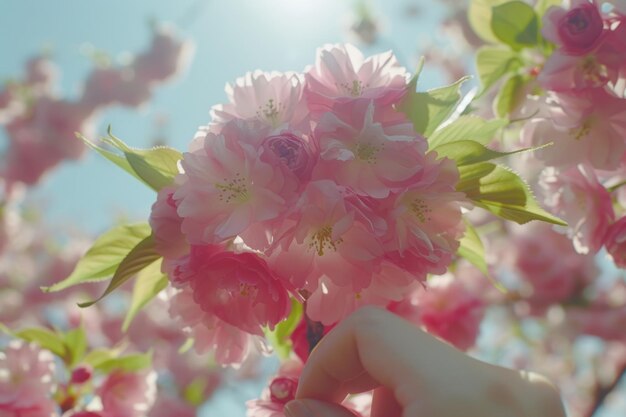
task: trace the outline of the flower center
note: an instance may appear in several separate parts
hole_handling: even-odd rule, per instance
[[[278,126],[281,112],[284,108],[283,104],[279,102],[278,103],[273,99],[269,99],[267,103],[263,106],[259,106],[256,114],[259,119],[264,119],[268,122],[274,127]]]
[[[579,128],[575,128],[571,129],[569,133],[570,133],[575,140],[579,140],[586,136],[590,131],[591,129],[591,121],[588,119],[586,119],[583,124]]]
[[[336,251],[339,244],[343,242],[341,238],[333,240],[332,237],[332,226],[325,226],[312,235],[311,242],[309,243],[309,247],[315,250],[319,256],[323,256],[325,250],[332,250]]]
[[[415,198],[409,205],[410,209],[420,222],[420,223],[424,223],[431,220],[430,215],[432,209],[428,207],[425,201],[419,198]]]
[[[284,404],[294,399],[297,386],[297,381],[291,378],[282,377],[278,377],[273,380],[270,385],[269,389],[270,393],[270,397],[273,402]]]
[[[252,296],[252,298],[256,297],[256,296],[258,292],[258,288],[254,285],[249,285],[251,284],[241,282],[239,285],[239,294],[244,297]]]
[[[353,97],[358,97],[362,95],[363,89],[369,87],[369,85],[365,85],[359,80],[353,80],[352,83],[348,83],[348,82],[340,84],[335,84],[340,88],[347,94]]]
[[[376,163],[376,157],[378,152],[382,149],[384,145],[377,146],[375,145],[364,143],[360,143],[356,145],[355,153],[359,159],[364,161],[370,164]]]
[[[569,32],[575,34],[580,33],[584,31],[589,25],[588,19],[589,19],[588,12],[587,14],[585,10],[577,9],[570,12],[566,17],[567,25]]]
[[[247,181],[241,177],[240,173],[237,173],[229,182],[227,178],[223,179],[225,183],[216,183],[215,186],[218,191],[219,189],[218,200],[225,203],[229,203],[233,201],[237,201],[242,203],[247,201],[251,198],[248,189]]]

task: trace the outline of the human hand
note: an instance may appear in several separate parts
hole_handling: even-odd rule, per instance
[[[349,394],[374,390],[371,417],[565,417],[558,392],[550,382],[537,374],[513,370],[481,362],[428,334],[401,318],[382,309],[366,306],[354,313],[326,335],[310,355],[301,376],[295,400],[286,405],[285,411],[288,417],[354,417],[351,412],[338,404]]]

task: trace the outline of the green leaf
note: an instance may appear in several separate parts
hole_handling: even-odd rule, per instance
[[[99,301],[123,284],[144,268],[162,257],[155,251],[153,235],[150,235],[139,242],[127,255],[121,262],[116,270],[114,275],[105,291],[98,299],[88,302],[80,303],[79,306],[84,308],[92,305]]]
[[[187,403],[195,407],[198,407],[203,404],[206,399],[205,396],[205,391],[208,385],[208,379],[201,377],[197,377],[183,389],[183,397]]]
[[[507,81],[503,84],[496,97],[494,103],[494,112],[500,117],[507,117],[510,113],[521,101],[520,93],[526,82],[525,76],[517,75],[513,75],[507,79]]]
[[[429,148],[434,149],[441,145],[462,140],[471,140],[485,145],[491,142],[496,134],[500,129],[508,124],[508,121],[503,119],[496,119],[487,121],[477,116],[469,115],[463,115],[454,121],[437,130],[428,138]]]
[[[151,227],[146,223],[133,224],[117,226],[108,231],[97,239],[92,246],[79,261],[70,276],[50,287],[45,287],[41,289],[47,292],[55,292],[81,283],[97,281],[107,278],[114,274],[119,264],[127,255],[132,248],[139,242],[151,234]]]
[[[491,28],[495,36],[504,43],[510,46],[515,50],[519,50],[525,47],[536,45],[539,38],[539,23],[538,18],[533,8],[529,5],[521,1],[512,1],[492,7]]]
[[[504,293],[508,292],[504,286],[493,278],[490,273],[485,258],[485,253],[484,246],[478,234],[472,224],[465,220],[466,228],[465,234],[461,240],[457,255],[467,260],[486,276],[495,288]]]
[[[140,181],[145,183],[137,174],[128,161],[124,155],[119,155],[103,148],[97,145],[86,138],[80,133],[76,133],[76,136],[80,139],[90,148],[94,150],[107,159],[125,171],[133,176]]]
[[[498,38],[493,33],[491,29],[492,7],[506,2],[509,0],[470,0],[468,11],[468,20],[474,32],[483,40],[490,43],[499,43]]]
[[[102,348],[100,349],[95,349],[91,351],[83,358],[83,362],[90,365],[95,368],[106,362],[111,360],[117,357],[120,353],[115,349],[106,349]]]
[[[274,330],[265,329],[265,335],[268,340],[280,358],[285,359],[288,357],[292,347],[290,337],[293,332],[298,325],[302,317],[303,311],[302,305],[292,297],[292,307],[289,316],[275,326]]]
[[[144,354],[133,354],[121,357],[113,358],[105,360],[94,366],[94,368],[106,374],[114,371],[131,372],[139,371],[150,367],[152,362],[152,352],[148,352]]]
[[[516,174],[505,167],[486,162],[459,167],[460,175],[460,180],[457,186],[457,190],[462,192],[478,206],[483,208],[502,218],[522,224],[532,220],[539,220],[558,225],[568,225],[563,221],[542,209],[535,200],[527,184]]]
[[[426,92],[414,92],[412,88],[398,107],[399,110],[405,113],[412,122],[416,131],[428,137],[451,115],[458,105],[461,98],[460,87],[469,77],[463,77],[452,85],[430,90]]]
[[[48,350],[59,357],[63,357],[66,351],[66,348],[62,336],[59,334],[50,330],[42,328],[27,328],[13,333],[13,336],[36,344],[40,347]]]
[[[537,148],[525,148],[513,151],[505,152],[496,151],[488,148],[477,142],[469,140],[464,140],[455,142],[444,144],[434,149],[437,153],[439,157],[447,157],[454,160],[458,167],[489,161],[498,158],[524,152],[533,151],[547,146],[551,146],[551,143]]]
[[[522,62],[517,53],[508,48],[497,46],[484,46],[478,50],[476,57],[476,63],[477,71],[482,85],[481,92],[477,95],[479,96],[487,91],[500,79],[506,74],[516,70],[522,66]]]
[[[64,360],[69,367],[72,367],[79,363],[83,358],[87,349],[88,343],[83,326],[76,328],[69,331],[65,334],[63,340],[66,348],[66,352],[63,356]]]
[[[149,186],[157,192],[164,187],[171,185],[175,177],[178,173],[178,161],[182,158],[182,154],[178,151],[172,148],[161,146],[150,149],[141,149],[131,148],[118,138],[112,135],[109,128],[109,137],[104,139],[105,142],[121,151],[124,155],[131,168],[138,177]]]
[[[122,327],[122,331],[126,332],[136,314],[147,304],[161,291],[167,287],[169,281],[166,275],[161,272],[161,268],[162,260],[159,259],[146,267],[137,274],[132,294],[131,302]]]

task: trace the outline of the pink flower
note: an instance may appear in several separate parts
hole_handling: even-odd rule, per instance
[[[192,290],[194,302],[206,313],[213,314],[222,320],[249,333],[263,335],[263,325],[272,328],[289,314],[291,304],[288,293],[280,279],[259,255],[249,252],[235,253],[213,245],[199,246],[193,245],[188,256],[179,261],[170,277],[177,286],[189,285]]]
[[[160,254],[166,258],[173,259],[179,258],[185,255],[189,252],[189,246],[181,230],[182,224],[182,220],[178,215],[176,209],[176,203],[173,198],[175,187],[165,187],[158,193],[156,202],[153,204],[150,216],[150,223],[153,233],[155,244],[155,248]]]
[[[211,112],[215,125],[211,128],[219,133],[219,128],[225,123],[236,118],[246,120],[257,120],[273,129],[289,124],[294,126],[302,122],[306,114],[306,107],[302,100],[304,81],[302,75],[291,72],[285,73],[256,71],[249,72],[243,77],[238,78],[235,83],[226,85],[226,90],[229,100],[229,104],[217,105],[212,108]]]
[[[552,168],[547,168],[542,174],[540,182],[546,196],[545,203],[557,215],[563,218],[568,224],[568,236],[573,239],[573,243],[577,252],[582,254],[595,253],[602,247],[604,237],[614,218],[614,214],[610,195],[604,187],[599,183],[595,173],[589,165],[580,165],[561,172]]]
[[[386,126],[375,118],[373,101],[362,100],[334,107],[333,111],[324,114],[314,134],[320,145],[321,159],[314,174],[317,179],[333,179],[337,184],[349,187],[360,195],[366,195],[378,198],[385,198],[393,191],[397,191],[410,184],[412,177],[422,168],[421,163],[427,148],[426,139],[415,134],[412,124],[406,121],[396,124]]]
[[[281,165],[296,176],[300,181],[304,185],[309,178],[318,158],[318,153],[315,143],[288,131],[265,138],[261,144],[264,156],[263,159],[270,163]]]
[[[54,92],[52,91],[59,78],[58,69],[54,63],[49,58],[42,56],[37,56],[28,60],[26,64],[26,72],[25,83],[31,88],[36,89],[38,94]]]
[[[103,383],[97,388],[97,393],[100,397],[105,415],[113,415],[117,417],[144,417],[154,404],[156,397],[156,373],[153,371],[129,372],[124,372],[116,370],[109,374]]]
[[[53,355],[48,350],[42,350],[34,344],[28,344],[22,341],[13,340],[9,344],[4,351],[0,353],[0,415],[4,416],[49,417],[55,414],[55,404],[51,399],[55,386],[54,376],[55,368]]]
[[[159,393],[156,402],[148,415],[150,417],[197,417],[196,409],[183,400],[163,393]]]
[[[302,369],[302,363],[296,360],[290,360],[281,365],[277,375],[270,381],[269,385],[263,392],[260,399],[248,401],[246,405],[248,409],[246,415],[248,417],[285,417],[284,411],[284,405],[295,398],[295,394]]]
[[[293,216],[284,222],[284,232],[277,233],[270,257],[270,266],[297,288],[315,289],[320,278],[325,275],[337,285],[342,286],[351,285],[356,292],[368,285],[382,254],[382,247],[366,217],[361,216],[360,209],[353,200],[347,199],[348,191],[327,180],[310,182],[299,201]]]
[[[626,285],[618,278],[615,283],[607,288],[598,291],[594,296],[593,302],[584,308],[578,308],[574,307],[567,310],[567,319],[574,326],[576,331],[596,336],[608,341],[618,341],[623,344],[626,340],[626,337],[623,330],[626,325],[626,289]]]
[[[154,29],[152,40],[150,47],[147,51],[136,56],[132,66],[137,77],[142,83],[150,84],[156,82],[162,82],[181,72],[188,64],[193,53],[193,45],[189,42],[181,40],[176,36],[171,28],[165,26],[161,26]]]
[[[224,127],[221,134],[208,133],[202,141],[203,148],[196,147],[192,152],[185,153],[181,164],[184,170],[182,184],[174,194],[179,216],[183,218],[182,229],[190,243],[197,244],[218,243],[239,235],[246,241],[246,230],[253,225],[257,228],[248,230],[249,234],[255,235],[253,239],[266,234],[261,222],[276,219],[286,211],[288,202],[295,198],[298,185],[297,177],[281,164],[273,165],[262,160],[262,153],[258,151],[268,134],[256,124],[247,124],[237,121],[233,121]]]
[[[90,108],[96,109],[100,107],[120,104],[131,107],[137,107],[146,102],[151,98],[151,88],[149,84],[136,78],[136,76],[131,68],[96,68],[90,74],[85,82],[83,94],[81,98],[81,103]]]
[[[194,348],[198,354],[213,352],[217,363],[223,365],[239,366],[248,356],[254,343],[254,339],[252,335],[223,321],[215,316],[204,312],[196,302],[191,289],[187,287],[171,296],[169,314],[175,319],[179,320],[186,332],[194,338]]]
[[[594,46],[603,33],[604,25],[602,17],[595,1],[581,0],[573,0],[569,10],[556,6],[550,7],[544,15],[542,33],[548,40],[560,46],[565,50],[573,54],[579,54],[584,53]]]
[[[588,162],[596,169],[615,169],[620,163],[626,148],[623,138],[626,133],[626,102],[611,95],[602,89],[591,89],[579,93],[559,94],[550,94],[546,111],[549,116],[532,119],[522,130],[522,140],[525,145],[540,146],[551,142],[555,143],[533,153],[549,166],[565,166]]]
[[[338,286],[324,276],[320,279],[318,288],[307,298],[306,313],[310,319],[321,322],[325,326],[330,326],[337,323],[359,308],[366,305],[374,305],[385,307],[392,302],[401,300],[408,295],[418,282],[420,278],[391,263],[385,262],[380,266],[380,271],[374,274],[369,286],[358,291],[349,286]]]
[[[394,219],[385,238],[386,243],[387,257],[398,265],[415,274],[422,279],[429,273],[443,274],[450,263],[458,247],[464,228],[461,216],[461,206],[467,204],[464,195],[455,191],[456,184],[458,180],[458,171],[453,161],[447,159],[437,160],[436,153],[432,152],[426,155],[423,170],[412,186],[394,197],[390,215],[385,218]]]
[[[434,277],[428,281],[424,290],[417,293],[416,297],[420,320],[428,332],[438,336],[462,350],[466,350],[473,346],[477,338],[484,313],[484,305],[481,299],[471,293],[464,283],[451,275],[446,275],[439,277]]]
[[[316,325],[316,329],[309,334],[309,330],[307,328],[307,320],[304,316],[298,325],[294,330],[290,336],[294,352],[300,360],[304,363],[307,361],[311,350],[311,345],[316,343],[332,329],[335,325],[325,326],[320,323]]]
[[[407,91],[408,72],[400,65],[391,51],[365,58],[357,48],[349,44],[344,45],[326,45],[318,50],[315,65],[305,74],[307,84],[305,90],[305,94],[310,110],[316,113],[321,113],[331,108],[336,104],[360,97],[374,100],[377,105],[388,106],[399,101]]]
[[[595,278],[599,272],[592,257],[580,254],[575,251],[569,238],[564,235],[553,230],[551,226],[539,223],[525,226],[516,232],[512,233],[510,244],[506,246],[506,256],[510,257],[516,276],[520,281],[518,292],[536,313],[543,314],[550,305],[563,302],[573,297]]]
[[[610,225],[604,238],[604,244],[611,258],[616,265],[621,268],[626,268],[626,217],[622,217],[614,223]]]

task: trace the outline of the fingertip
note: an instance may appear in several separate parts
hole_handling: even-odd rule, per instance
[[[284,412],[287,417],[355,417],[354,413],[340,405],[317,400],[307,399],[300,399],[291,401],[285,405]]]

